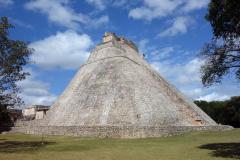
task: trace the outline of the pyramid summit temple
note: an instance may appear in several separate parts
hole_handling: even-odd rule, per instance
[[[231,130],[232,126],[219,125],[206,114],[149,64],[145,59],[145,54],[139,55],[137,47],[133,42],[122,37],[118,37],[113,33],[106,32],[103,38],[103,43],[96,45],[94,50],[92,50],[87,62],[81,66],[69,85],[61,95],[55,102],[42,120],[34,120],[25,127],[24,132],[31,134],[68,135],[86,137],[132,138],[161,137],[171,136],[186,133],[192,130]]]

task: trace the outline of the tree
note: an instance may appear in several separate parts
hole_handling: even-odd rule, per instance
[[[9,111],[7,109],[7,105],[0,104],[0,125],[5,122],[6,122],[10,121]]]
[[[216,122],[218,123],[225,124],[224,118],[225,116],[222,111],[222,107],[223,109],[224,107],[225,102],[219,101],[213,101],[209,102],[201,100],[195,100],[194,103],[200,108]]]
[[[230,125],[234,127],[240,127],[240,96],[234,96],[236,97],[231,97],[231,99],[230,100],[222,101],[214,101],[208,102],[200,100],[196,100],[193,102],[207,114],[217,123],[219,123],[225,125]]]
[[[231,99],[226,101],[225,107],[223,108],[222,113],[223,113],[225,118],[224,120],[225,124],[231,125],[235,127],[240,127],[240,96],[234,96],[236,97],[231,97]]]
[[[16,84],[16,82],[23,80],[27,77],[25,76],[31,75],[27,72],[22,72],[23,68],[22,67],[27,64],[31,62],[29,58],[29,56],[33,53],[34,49],[28,47],[29,41],[25,42],[17,40],[13,40],[9,39],[8,38],[10,32],[7,30],[10,28],[14,28],[14,26],[8,23],[8,19],[7,17],[3,17],[1,18],[0,29],[0,105],[1,111],[0,115],[7,110],[3,108],[18,106],[25,104],[17,94],[21,92],[21,90]]]
[[[222,82],[223,77],[231,74],[235,74],[237,82],[240,82],[240,1],[236,0],[211,0],[208,6],[209,13],[205,15],[205,19],[210,22],[213,32],[214,36],[210,43],[205,43],[204,47],[203,47],[198,55],[199,59],[205,60],[205,64],[201,66],[200,70],[202,82],[204,87],[208,87],[214,84],[218,84]]]

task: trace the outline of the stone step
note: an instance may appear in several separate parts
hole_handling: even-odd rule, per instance
[[[0,134],[9,134],[7,133],[9,132],[5,131]]]

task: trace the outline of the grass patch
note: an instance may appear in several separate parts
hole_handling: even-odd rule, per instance
[[[130,139],[118,139],[90,138],[86,138],[63,136],[44,136],[44,145],[42,145],[42,135],[12,134],[8,134],[0,135],[0,159],[12,159],[16,160],[27,159],[49,159],[53,160],[70,159],[82,159],[87,160],[104,159],[119,160],[126,159],[137,160],[173,159],[194,159],[198,160],[217,159],[240,159],[240,129],[236,129],[229,131],[193,131],[186,134],[171,137],[163,138]]]

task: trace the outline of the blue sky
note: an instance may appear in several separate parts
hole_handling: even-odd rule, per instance
[[[29,47],[36,49],[30,58],[36,63],[25,66],[24,69],[32,74],[27,79],[17,83],[23,90],[20,95],[24,100],[26,105],[50,105],[58,98],[68,85],[80,66],[86,62],[91,51],[96,44],[102,43],[102,37],[106,31],[116,33],[117,36],[124,36],[127,40],[131,40],[139,47],[139,54],[145,54],[148,62],[188,97],[192,100],[198,99],[210,101],[215,100],[224,100],[228,99],[232,96],[240,96],[240,91],[239,86],[232,77],[225,78],[222,84],[203,89],[199,73],[199,66],[205,62],[198,61],[196,55],[204,44],[212,39],[212,30],[210,24],[203,18],[207,12],[207,6],[210,0],[78,0],[0,0],[0,17],[9,17],[9,21],[16,29],[11,29],[9,38],[14,40],[31,41]]]

